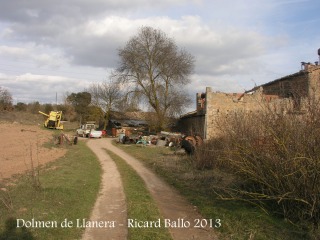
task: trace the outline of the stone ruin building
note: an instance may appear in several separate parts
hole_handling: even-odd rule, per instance
[[[301,62],[301,70],[295,73],[275,80],[256,87],[243,93],[227,93],[215,92],[208,86],[205,92],[196,94],[197,107],[195,111],[186,114],[180,117],[179,124],[179,129],[187,134],[195,134],[199,135],[204,139],[209,139],[215,136],[216,125],[215,127],[216,118],[222,113],[227,113],[233,111],[260,111],[263,104],[267,104],[280,113],[285,113],[287,108],[283,107],[291,104],[293,111],[300,112],[304,112],[304,103],[309,97],[320,99],[320,67],[319,62],[311,63]],[[320,58],[320,48],[318,52]]]

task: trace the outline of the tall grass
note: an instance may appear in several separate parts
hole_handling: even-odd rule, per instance
[[[42,183],[40,188],[35,188],[28,174],[19,176],[10,180],[10,184],[0,183],[0,215],[0,239],[80,239],[84,228],[75,226],[69,228],[61,227],[61,224],[66,218],[76,224],[76,219],[88,219],[98,193],[100,185],[101,168],[99,162],[96,157],[83,142],[78,142],[80,143],[69,148],[67,154],[59,159],[46,165],[41,167],[40,171],[39,180]],[[34,227],[22,228],[17,228],[17,219],[23,219],[28,222],[34,219],[37,221],[46,221],[57,222],[57,227],[49,228],[38,228]]]
[[[271,211],[282,215],[291,221],[312,228],[316,233],[320,223],[320,108],[317,101],[311,100],[306,103],[303,113],[288,109],[287,114],[279,114],[268,107],[258,112],[247,112],[239,111],[220,116],[216,123],[219,130],[220,137],[209,141],[197,151],[195,157],[198,167],[214,167],[233,173],[242,180],[235,186],[222,189],[221,197],[225,199],[241,199],[258,205],[267,211]]]
[[[218,169],[197,169],[197,163],[188,155],[176,154],[168,148],[156,147],[149,146],[144,147],[133,145],[127,146],[119,143],[117,146],[134,156],[160,176],[166,180],[170,185],[174,187],[189,200],[191,204],[197,208],[204,218],[221,218],[222,226],[216,229],[219,233],[219,239],[232,239],[236,240],[249,239],[263,239],[268,240],[270,239],[293,240],[309,239],[307,231],[291,224],[279,217],[267,214],[260,209],[244,202],[236,200],[224,201],[216,194],[218,187],[229,186],[235,182],[238,182],[238,177],[234,176],[233,172],[227,173]]]
[[[163,217],[161,216],[157,206],[146,187],[145,183],[133,168],[126,163],[123,159],[112,152],[111,151],[107,151],[112,158],[115,162],[120,173],[124,187],[124,190],[126,197],[128,215],[128,219],[137,219],[137,221],[156,221],[160,218],[163,223]],[[167,229],[165,229],[163,225],[158,227],[140,228],[128,228],[128,238],[131,240],[146,240],[150,239],[155,240],[168,240],[172,239]]]

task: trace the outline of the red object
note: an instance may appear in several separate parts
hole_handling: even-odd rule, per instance
[[[116,137],[117,136],[116,129],[117,128],[112,128],[112,137]]]

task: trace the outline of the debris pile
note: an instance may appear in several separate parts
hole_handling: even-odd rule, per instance
[[[194,135],[196,136],[186,136],[180,133],[172,132],[168,132],[162,131],[157,134],[147,132],[137,131],[132,131],[125,129],[121,129],[118,134],[117,139],[117,143],[128,144],[138,144],[146,146],[169,147],[181,148],[185,150],[189,154],[193,154],[196,148],[197,147],[203,144],[203,140],[200,136]]]

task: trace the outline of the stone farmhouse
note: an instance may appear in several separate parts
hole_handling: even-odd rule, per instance
[[[205,92],[196,94],[197,105],[196,110],[181,116],[178,124],[179,130],[191,135],[196,134],[205,139],[210,139],[216,135],[216,119],[223,113],[227,114],[232,111],[258,111],[262,110],[262,105],[268,104],[274,111],[286,113],[288,104],[292,106],[293,111],[301,113],[304,111],[304,103],[308,98],[313,97],[320,99],[320,66],[318,62],[314,64],[302,62],[300,71],[253,88],[243,93],[227,93],[215,92],[208,86]],[[318,52],[320,57],[320,48]]]

